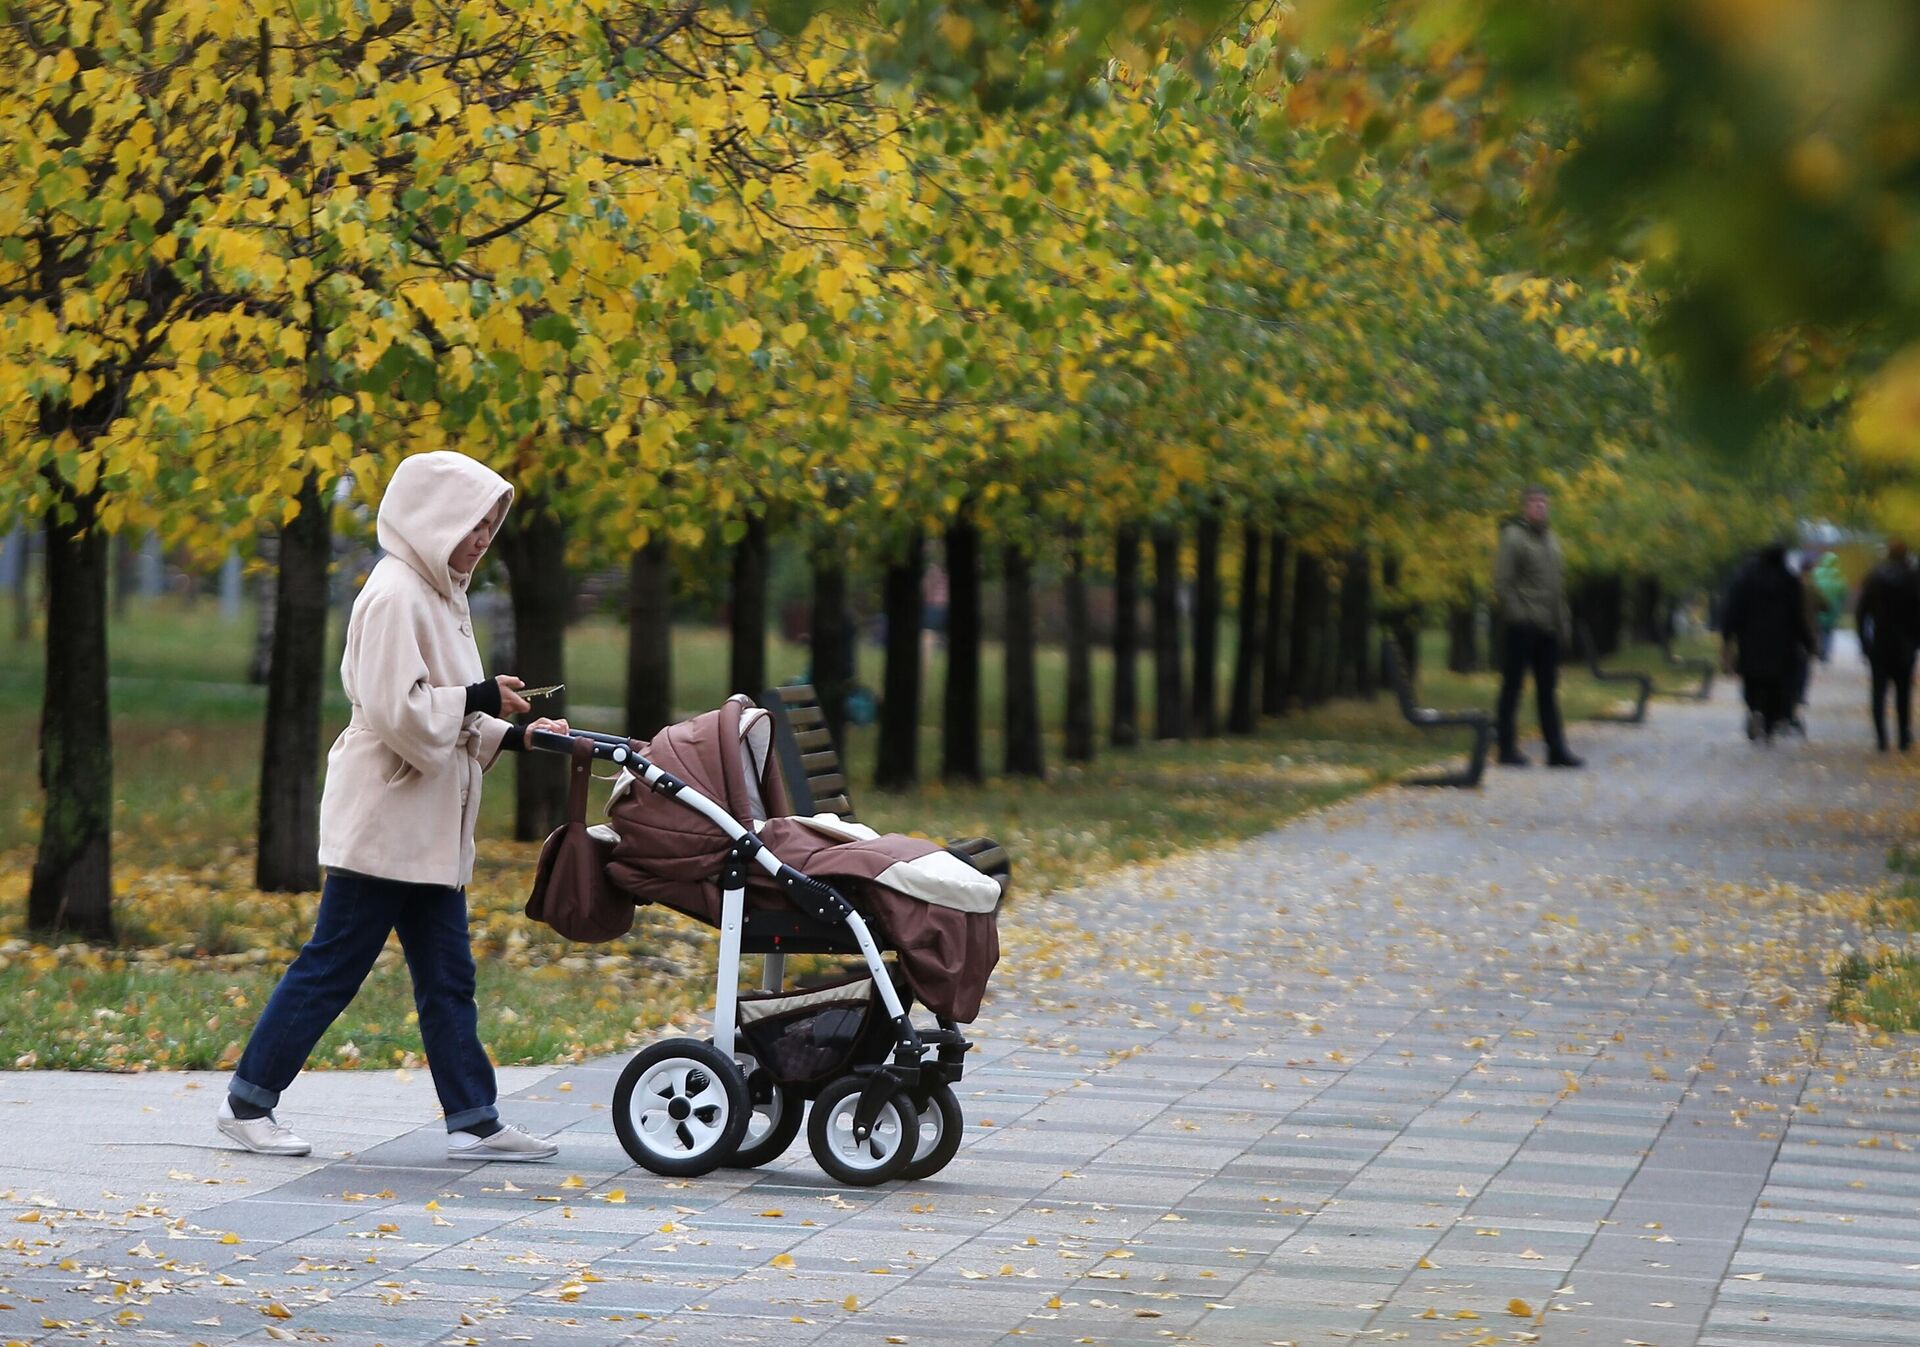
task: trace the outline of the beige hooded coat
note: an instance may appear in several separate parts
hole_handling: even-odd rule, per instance
[[[398,468],[379,506],[377,538],[386,554],[374,568],[351,612],[341,673],[352,711],[350,722],[330,750],[320,815],[320,865],[397,881],[464,887],[471,879],[482,773],[496,758],[509,723],[491,715],[465,713],[466,687],[485,678],[466,598],[468,576],[450,570],[453,548],[499,503],[512,500],[510,483],[487,467],[459,453],[438,450],[409,457]]]

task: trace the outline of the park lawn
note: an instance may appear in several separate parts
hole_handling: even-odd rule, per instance
[[[1873,899],[1866,923],[1870,931],[1882,934],[1883,943],[1847,954],[1836,969],[1830,1011],[1835,1019],[1892,1032],[1920,1032],[1920,955],[1892,945],[1907,945],[1920,930],[1920,855],[1898,849],[1888,861],[1895,878],[1888,892]]]
[[[251,885],[251,842],[264,692],[241,681],[251,629],[220,620],[213,605],[160,602],[113,624],[118,944],[42,949],[26,941],[22,915],[40,802],[31,751],[0,756],[0,1005],[0,1064],[118,1070],[230,1066],[274,981],[310,928],[315,896],[262,894]],[[998,778],[983,784],[885,792],[870,787],[874,729],[852,728],[847,746],[860,815],[878,828],[938,836],[993,835],[1015,856],[1017,913],[1030,912],[1046,895],[1122,866],[1257,835],[1294,815],[1380,784],[1450,749],[1404,724],[1390,697],[1336,703],[1265,723],[1259,735],[1105,750],[1094,764],[1062,763],[1057,727],[1065,674],[1061,651],[1041,651],[1045,711],[1055,726],[1047,782]],[[633,936],[612,946],[573,946],[520,914],[537,845],[510,841],[512,773],[493,775],[483,813],[479,864],[471,890],[484,1039],[502,1064],[575,1060],[642,1042],[675,1014],[705,1005],[712,994],[709,932],[657,909],[642,909]],[[321,1044],[315,1060],[342,1067],[417,1067],[421,1056],[408,987],[391,944],[379,971]],[[605,729],[617,726],[625,635],[613,622],[592,619],[570,631],[568,676],[574,721]],[[717,703],[725,689],[725,633],[691,626],[675,631],[675,711],[689,714]],[[24,749],[33,742],[40,682],[38,649],[0,644],[0,676],[14,693],[0,707],[0,732]],[[1420,700],[1443,707],[1489,705],[1493,678],[1445,673],[1437,640],[1426,645]],[[999,763],[1000,651],[990,644],[983,672],[984,761]],[[937,777],[940,656],[927,673],[921,773]],[[1614,693],[1569,670],[1564,704],[1575,720],[1610,706]],[[776,680],[802,673],[806,650],[773,639],[768,664]],[[329,740],[347,713],[336,684],[327,702]],[[879,682],[879,651],[862,646],[861,678]],[[1095,665],[1103,729],[1109,667]],[[1142,712],[1151,716],[1151,671],[1142,660]]]

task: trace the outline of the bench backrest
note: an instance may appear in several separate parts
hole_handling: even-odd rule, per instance
[[[816,688],[804,683],[765,690],[758,699],[786,732],[775,734],[776,749],[792,806],[796,814],[831,813],[850,820],[856,817],[848,794],[846,771],[825,716]]]

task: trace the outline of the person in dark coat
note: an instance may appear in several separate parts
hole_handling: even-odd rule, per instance
[[[1740,676],[1748,711],[1748,738],[1770,742],[1779,728],[1793,722],[1803,664],[1818,647],[1802,582],[1789,567],[1784,542],[1767,545],[1737,576],[1727,597],[1722,629],[1727,662]]]
[[[1888,751],[1889,743],[1885,718],[1886,693],[1891,686],[1896,713],[1899,749],[1904,753],[1911,748],[1911,690],[1917,650],[1920,646],[1920,585],[1904,543],[1895,539],[1888,544],[1886,558],[1869,573],[1863,583],[1854,613],[1861,646],[1871,669],[1873,725],[1879,751]]]

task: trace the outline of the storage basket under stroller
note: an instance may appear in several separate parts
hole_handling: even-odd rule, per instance
[[[857,1062],[881,1061],[891,1048],[893,1035],[869,976],[863,975],[824,985],[785,991],[743,995],[739,1000],[737,1018],[740,1041],[772,1079],[789,1088],[812,1087],[851,1068]]]
[[[894,1178],[923,1179],[943,1168],[958,1149],[964,1120],[954,1090],[968,1044],[957,1023],[971,1019],[999,950],[994,922],[1003,885],[933,843],[877,833],[830,816],[792,818],[770,749],[771,723],[748,699],[738,696],[716,711],[669,728],[649,744],[581,732],[601,758],[625,767],[609,810],[614,825],[593,829],[615,845],[609,876],[637,901],[661,903],[720,929],[714,1038],[669,1040],[646,1047],[624,1069],[614,1097],[615,1130],[634,1161],[657,1173],[690,1177],[724,1165],[754,1167],[781,1156],[806,1122],[810,1150],[824,1170],[846,1184],[865,1186]],[[784,988],[784,958],[789,953],[853,954],[865,963],[861,974],[818,987]],[[740,957],[763,955],[765,991],[738,992]],[[571,737],[536,732],[530,746],[571,752]],[[909,1013],[916,998],[934,1012],[937,1028],[916,1027]],[[779,857],[804,856],[804,872]]]

